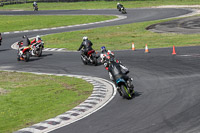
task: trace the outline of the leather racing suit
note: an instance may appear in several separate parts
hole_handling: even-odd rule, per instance
[[[81,44],[78,50],[76,51],[80,51],[83,47],[83,53],[87,56],[88,56],[88,52],[92,50],[93,50],[92,47],[93,43],[89,40],[84,40]]]

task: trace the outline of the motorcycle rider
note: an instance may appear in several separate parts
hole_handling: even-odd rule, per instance
[[[35,0],[33,3],[33,7],[36,7],[37,6],[37,2]]]
[[[90,40],[89,41],[87,36],[84,36],[83,39],[83,41],[80,46],[78,50],[76,51],[80,51],[83,47],[83,54],[87,56],[88,58],[88,52],[92,50],[93,50],[92,47],[93,44]]]
[[[120,93],[121,96],[122,94],[119,87],[117,85],[117,80],[120,78],[124,79],[126,81],[127,85],[131,90],[131,93],[134,93],[133,87],[134,88],[132,81],[133,79],[128,76],[126,72],[126,74],[122,72],[122,68],[120,63],[118,61],[117,63],[115,59],[111,57],[109,60],[108,67],[109,76],[113,78],[112,80],[115,84],[119,93]]]
[[[31,44],[37,43],[41,43],[42,41],[41,37],[38,35],[37,35],[35,39],[32,41],[31,40]]]
[[[28,37],[26,36],[28,35],[24,35],[23,37],[22,35],[22,40],[18,42],[19,46],[20,47],[29,46],[30,45],[30,41]]]
[[[20,55],[24,54],[23,53],[22,50],[23,52],[24,47],[29,46],[30,46],[30,41],[26,35],[24,35],[23,37],[22,35],[22,40],[18,42]]]
[[[120,12],[121,10],[122,7],[123,9],[123,5],[119,3],[117,3],[117,8]]]
[[[32,41],[31,42],[31,48],[33,49],[32,54],[33,55],[35,55],[34,52],[36,50],[34,46],[35,46],[40,43],[42,42],[42,40],[40,36],[38,34],[35,39]]]
[[[2,39],[1,32],[0,35],[0,47],[1,45]]]
[[[128,77],[127,75],[129,72],[128,68],[127,68],[123,65],[122,64],[120,61],[115,59],[115,57],[114,53],[109,50],[108,49],[107,51],[105,46],[102,46],[101,49],[101,53],[100,58],[101,56],[101,61],[104,65],[106,70],[108,70],[108,73],[110,78],[115,84],[116,86],[116,80],[121,77],[127,82],[129,87],[131,88],[135,88],[134,87],[132,83],[132,81],[133,79]]]
[[[102,46],[101,49],[101,53],[100,58],[101,56],[101,61],[104,65],[106,68],[107,70],[109,63],[108,63],[110,59],[110,58],[114,58],[114,62],[115,60],[118,64],[119,63],[123,73],[126,74],[130,73],[129,72],[128,68],[123,65],[122,64],[120,61],[115,59],[115,57],[114,53],[109,50],[108,49],[107,51],[105,46]]]

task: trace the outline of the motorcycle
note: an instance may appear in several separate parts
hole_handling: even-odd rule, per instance
[[[36,6],[38,5],[34,6],[34,11],[38,11],[38,6]]]
[[[119,93],[123,98],[130,99],[132,98],[134,93],[134,89],[133,88],[135,87],[132,86],[131,88],[131,82],[130,84],[131,81],[130,80],[126,81],[121,77],[116,80],[117,89]]]
[[[121,9],[121,13],[123,14],[127,14],[126,10],[123,6]]]
[[[94,64],[96,67],[98,65],[98,61],[97,60],[99,56],[96,54],[95,50],[90,50],[87,54],[87,56],[85,55],[83,49],[81,52],[81,59],[82,61],[85,65],[90,64]]]
[[[113,58],[110,59],[114,61],[109,61],[109,68],[107,68],[108,72],[109,75],[111,80],[114,82],[115,82],[116,88],[117,86],[117,91],[119,92],[120,96],[124,97],[122,98],[131,99],[133,97],[134,93],[134,87],[132,83],[132,81],[133,79],[128,77],[127,75],[129,71],[125,73],[122,72],[124,71],[120,69],[120,70],[117,68],[121,68],[120,65],[120,63],[116,63]],[[113,77],[110,71],[112,71],[116,73],[116,77]]]
[[[39,42],[41,43],[35,43],[31,45],[31,56],[35,56],[40,57],[42,55],[42,51],[44,47],[44,42]]]
[[[18,61],[23,60],[26,62],[28,62],[30,58],[30,52],[31,48],[28,46],[24,46],[26,47],[22,47],[18,49],[17,55],[17,59]]]

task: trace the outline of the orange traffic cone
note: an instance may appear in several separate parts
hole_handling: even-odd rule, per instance
[[[146,43],[145,49],[145,53],[149,53],[148,47]]]
[[[175,48],[174,44],[173,46],[173,50],[172,55],[176,55]]]
[[[132,45],[132,50],[135,51],[135,47],[133,42]]]

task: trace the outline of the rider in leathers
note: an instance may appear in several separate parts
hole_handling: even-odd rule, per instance
[[[100,58],[101,56],[101,62],[105,65],[103,66],[108,67],[108,63],[110,59],[111,58],[115,58],[115,57],[114,53],[109,50],[108,49],[107,51],[105,46],[102,46],[101,49],[101,53]],[[128,68],[123,65],[122,64],[119,60],[113,59],[118,63],[119,63],[123,73],[126,74],[130,73],[129,72]]]
[[[29,46],[30,45],[30,41],[26,35],[25,34],[22,38],[22,40],[18,42],[19,46],[20,47]]]
[[[89,39],[88,41],[88,37],[84,36],[86,37],[83,37],[83,41],[80,46],[78,50],[76,51],[80,51],[83,47],[83,53],[87,56],[88,56],[88,52],[92,50],[93,50],[92,47],[93,44],[92,43]]]
[[[31,41],[31,48],[33,49],[32,54],[33,55],[35,55],[36,48],[35,47],[37,44],[42,43],[42,40],[40,36],[38,34],[35,39]]]
[[[33,7],[36,7],[37,6],[37,2],[34,1],[33,3]]]
[[[123,5],[119,3],[117,3],[117,8],[120,12],[121,10],[122,7],[123,9]]]
[[[132,81],[133,79],[128,76],[127,77],[127,73],[123,73],[122,70],[121,64],[114,59],[114,56],[113,58],[111,54],[111,58],[109,59],[109,63],[107,64],[109,64],[107,69],[109,73],[109,75],[112,75],[113,80],[116,86],[118,91],[120,94],[121,96],[122,94],[120,90],[119,86],[117,86],[117,79],[121,78],[125,80],[129,88],[132,89],[132,93],[133,91],[134,85],[133,87]]]
[[[18,42],[19,48],[19,54],[22,55],[23,54],[22,50],[23,52],[24,47],[30,46],[30,41],[26,35],[24,35],[23,37],[22,35],[22,40]]]
[[[40,36],[38,34],[35,39],[32,41],[31,40],[31,44],[40,43],[42,42],[42,40]]]
[[[116,81],[117,79],[122,77],[128,84],[128,85],[130,88],[134,88],[133,83],[132,85],[132,81],[133,79],[126,75],[129,73],[128,67],[127,69],[124,65],[122,65],[120,61],[115,59],[114,54],[114,53],[109,50],[106,50],[105,46],[104,46],[102,47],[101,48],[101,52],[102,52],[100,56],[101,57],[101,61],[104,65],[106,69],[107,71],[108,69],[108,73],[110,78],[115,84],[116,86]]]

